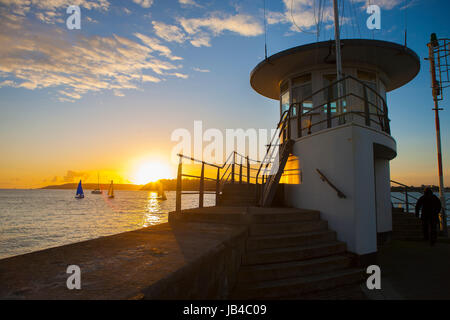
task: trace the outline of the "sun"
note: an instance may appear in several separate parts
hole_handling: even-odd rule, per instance
[[[150,182],[154,182],[160,179],[166,179],[170,177],[170,168],[166,164],[155,162],[149,162],[139,166],[133,175],[131,179],[133,183],[141,185],[146,184]]]

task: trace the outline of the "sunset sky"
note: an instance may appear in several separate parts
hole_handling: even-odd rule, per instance
[[[194,120],[202,120],[204,128],[273,128],[279,119],[278,102],[261,96],[252,89],[249,82],[249,73],[264,57],[264,0],[222,0],[214,1],[186,0],[0,0],[0,188],[29,188],[76,181],[81,178],[89,182],[97,181],[97,171],[106,180],[113,179],[119,183],[142,182],[142,170],[151,171],[153,167],[163,177],[175,177],[176,165],[169,160],[174,143],[170,134],[179,127],[193,131]],[[435,131],[428,62],[422,59],[428,55],[426,44],[432,31],[440,37],[450,37],[450,2],[445,0],[346,0],[340,5],[343,15],[342,38],[370,38],[404,43],[404,30],[407,23],[408,46],[421,57],[421,71],[415,79],[404,87],[387,94],[392,133],[397,142],[398,157],[391,162],[391,178],[412,185],[437,184]],[[266,0],[268,54],[315,41],[313,0]],[[447,88],[445,100],[441,104],[441,128],[446,186],[450,184],[450,119],[449,110],[450,92]],[[364,10],[368,3],[381,5],[381,30],[369,31],[365,22],[368,16]],[[325,0],[324,24],[319,35],[320,41],[333,39],[331,0]],[[81,9],[81,30],[68,30],[66,25],[68,5],[79,5]],[[292,15],[296,24],[308,32],[300,32],[293,23]]]

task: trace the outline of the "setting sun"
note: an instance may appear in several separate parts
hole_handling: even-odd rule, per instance
[[[170,177],[170,168],[165,164],[160,163],[156,162],[147,163],[140,165],[133,176],[132,175],[131,181],[136,184],[146,184],[150,182],[154,182],[160,179],[166,179]]]

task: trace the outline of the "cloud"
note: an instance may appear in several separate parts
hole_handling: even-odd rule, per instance
[[[195,34],[205,30],[212,32],[215,36],[219,35],[225,31],[230,31],[243,36],[256,36],[263,33],[263,28],[260,22],[253,17],[249,15],[242,14],[228,15],[216,13],[204,18],[179,18],[178,20],[181,25],[188,34]]]
[[[133,0],[133,2],[139,5],[144,8],[149,8],[153,4],[153,0]]]
[[[363,7],[364,9],[368,7],[370,5],[377,5],[381,8],[386,10],[390,10],[397,6],[401,4],[403,4],[406,2],[403,0],[354,0],[354,1],[362,3],[364,3]]]
[[[158,78],[150,75],[142,75],[142,81],[145,82],[152,82],[156,83],[161,81],[162,80]]]
[[[158,39],[150,37],[147,36],[139,33],[134,33],[135,37],[139,38],[144,44],[153,50],[159,52],[164,56],[172,60],[182,60],[182,58],[181,57],[173,56],[171,50],[166,46],[162,45]]]
[[[89,178],[89,173],[87,172],[79,172],[71,170],[68,170],[63,178],[63,181],[68,183],[73,182],[80,179],[83,180],[87,180],[88,176]]]
[[[86,17],[86,20],[91,23],[98,23],[98,21],[89,17]]]
[[[210,37],[204,34],[199,34],[201,35],[194,35],[192,39],[190,42],[193,46],[197,47],[206,46],[204,47],[209,47],[211,46],[210,41],[211,41]]]
[[[0,4],[1,4],[8,8],[10,12],[19,15],[24,16],[31,12],[34,12],[34,14],[39,21],[54,25],[55,22],[64,23],[62,17],[66,14],[64,9],[72,5],[77,5],[85,9],[89,10],[108,11],[110,4],[108,0],[0,0]]]
[[[315,0],[283,0],[285,9],[284,12],[279,12],[269,11],[267,14],[267,23],[270,24],[287,23],[291,25],[290,30],[299,32],[303,31],[316,32],[316,26],[318,18],[318,8],[315,7]],[[333,22],[333,13],[331,1],[322,8],[323,12],[321,20],[326,28],[329,24]]]
[[[189,76],[185,74],[177,73],[171,73],[167,75],[170,75],[174,76],[178,78],[187,79]]]
[[[199,72],[203,73],[207,73],[211,71],[207,69],[203,69],[196,67],[194,67],[193,70]]]
[[[129,89],[137,89],[144,82],[151,81],[149,73],[153,73],[161,75],[171,75],[183,66],[175,65],[170,61],[182,59],[172,55],[170,49],[160,44],[158,40],[141,34],[135,34],[136,39],[130,39],[116,35],[108,36],[88,36],[80,35],[75,39],[68,37],[66,29],[33,22],[22,16],[6,12],[0,9],[0,68],[1,86],[6,86],[33,90],[44,88],[55,88],[59,101],[73,101],[80,98],[88,92],[98,92],[111,89],[114,93]],[[143,72],[149,76],[143,78]]]
[[[188,6],[186,5],[189,5],[199,7],[201,7],[201,5],[200,5],[194,1],[192,0],[178,0],[180,4]]]
[[[176,42],[181,43],[185,41],[185,35],[182,30],[178,27],[174,25],[169,25],[162,22],[153,21],[152,23],[154,29],[157,36],[167,41],[172,42]]]

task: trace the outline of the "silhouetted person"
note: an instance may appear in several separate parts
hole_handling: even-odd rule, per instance
[[[424,191],[424,195],[420,197],[417,203],[415,208],[416,216],[418,216],[421,209],[422,209],[422,213],[421,217],[423,229],[424,239],[426,240],[430,240],[430,244],[433,245],[435,244],[437,236],[437,226],[439,219],[439,214],[441,210],[441,203],[439,198],[434,195],[431,189],[427,187]]]

